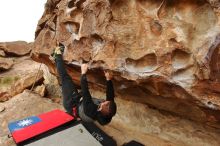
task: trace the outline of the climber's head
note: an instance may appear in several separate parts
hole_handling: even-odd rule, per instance
[[[116,114],[117,106],[116,108],[116,103],[113,101],[105,101],[101,103],[100,106],[99,111],[105,116],[111,116],[111,117],[115,115]]]

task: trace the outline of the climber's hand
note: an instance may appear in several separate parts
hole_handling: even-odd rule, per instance
[[[81,65],[81,74],[86,74],[88,70],[88,64],[84,63]]]
[[[111,80],[113,78],[112,74],[108,71],[104,71],[104,72],[106,79],[107,80]]]

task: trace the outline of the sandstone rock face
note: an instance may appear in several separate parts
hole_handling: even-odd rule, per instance
[[[5,70],[6,70],[10,69],[13,65],[13,60],[9,58],[4,58],[0,57],[0,71]]]
[[[220,143],[219,137],[220,135],[219,131],[213,128],[211,128],[202,124],[174,116],[170,115],[165,115],[157,110],[147,107],[146,105],[125,100],[118,96],[116,100],[118,107],[117,113],[116,115],[108,126],[100,126],[103,130],[111,136],[117,141],[117,145],[121,146],[124,143],[134,139],[142,143],[147,146],[203,146],[201,145],[208,146],[218,146]],[[105,97],[105,93],[101,93],[96,90],[92,90],[93,95],[91,96],[98,97]]]
[[[45,66],[44,73],[44,84],[46,88],[46,96],[51,98],[55,100],[56,102],[59,101],[62,96],[61,90],[57,77],[50,73],[48,68],[46,67]]]
[[[40,63],[38,63],[32,60],[29,55],[27,56],[17,57],[13,57],[9,59],[13,60],[13,67],[10,69],[6,71],[0,73],[0,101],[4,101],[9,99],[11,96],[10,97],[11,89],[12,85],[16,83],[15,82],[22,78],[26,75],[33,73],[34,70],[38,70],[40,66]],[[21,93],[23,91],[22,89]]]
[[[17,41],[13,42],[4,42],[0,43],[0,50],[2,50],[7,54],[16,56],[20,56],[27,55],[29,52],[30,54],[31,48],[31,44],[26,43],[28,42],[22,41]]]
[[[43,80],[43,72],[41,69],[40,71],[36,70],[32,72],[33,73],[28,74],[25,76],[24,76],[14,83],[11,88],[11,93],[10,91],[11,96],[14,96],[18,94],[23,92],[25,89],[30,88],[31,88],[34,83],[34,85],[41,84],[42,84]]]
[[[152,1],[132,0],[57,0],[48,0],[45,9],[43,16],[39,22],[36,32],[36,39],[33,46],[32,58],[47,65],[52,73],[56,74],[55,65],[50,61],[49,56],[56,44],[56,41],[63,42],[67,47],[64,53],[64,58],[68,66],[68,70],[74,80],[79,82],[79,62],[83,60],[89,61],[91,69],[88,76],[91,84],[95,88],[99,87],[104,88],[105,79],[101,70],[106,69],[111,70],[115,75],[114,83],[117,94],[122,98],[136,102],[145,104],[151,107],[170,112],[196,121],[203,122],[213,126],[219,127],[220,119],[220,71],[219,67],[220,63],[219,47],[220,39],[220,24],[219,20],[220,16],[219,9],[220,5],[218,0],[181,0],[177,1],[169,0]]]

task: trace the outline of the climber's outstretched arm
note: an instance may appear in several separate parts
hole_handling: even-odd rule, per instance
[[[97,110],[97,107],[92,100],[92,97],[89,91],[87,79],[86,74],[88,69],[88,65],[86,64],[82,64],[81,67],[81,87],[83,98],[83,103],[84,107],[87,107],[85,108],[84,109],[85,112],[89,117],[94,118],[95,118]]]
[[[113,85],[111,78],[112,80],[112,76],[110,72],[108,71],[104,71],[106,79],[106,84],[107,88],[106,89],[106,100],[109,101],[114,101],[114,97],[115,97]]]

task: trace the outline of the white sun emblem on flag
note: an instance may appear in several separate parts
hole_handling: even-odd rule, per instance
[[[30,119],[26,119],[21,121],[17,124],[21,127],[27,126],[31,124],[32,124],[33,121]]]

